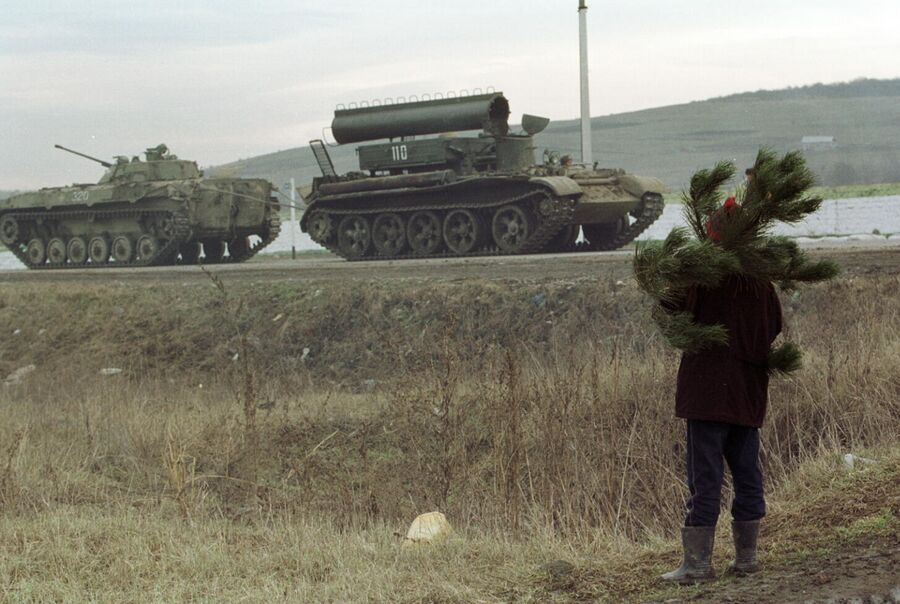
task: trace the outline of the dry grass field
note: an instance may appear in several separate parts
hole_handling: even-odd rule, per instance
[[[900,280],[895,265],[854,270],[835,282],[782,296],[791,335],[807,352],[805,369],[795,378],[774,382],[762,450],[772,510],[764,528],[763,559],[771,572],[745,583],[726,578],[704,588],[662,589],[653,578],[677,560],[675,537],[684,500],[682,424],[671,416],[677,354],[665,347],[647,319],[648,308],[632,282],[602,276],[444,280],[440,279],[248,282],[223,284],[215,278],[178,283],[5,283],[0,298],[0,378],[33,364],[34,370],[0,389],[0,600],[15,602],[587,602],[615,602],[687,597],[702,601],[785,601],[834,589],[887,589],[900,526]],[[444,544],[402,547],[399,536],[417,514],[438,509],[448,515],[456,534]],[[844,551],[869,553],[868,582],[859,586],[833,569],[823,585],[810,570]],[[715,564],[723,569],[729,555],[727,522],[721,523]],[[879,461],[849,472],[840,460],[847,451]],[[568,572],[548,571],[547,563],[562,559],[574,564]]]

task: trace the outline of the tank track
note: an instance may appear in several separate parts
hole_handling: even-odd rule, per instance
[[[545,217],[523,247],[514,251],[500,250],[492,241],[463,255],[447,249],[426,255],[410,252],[388,256],[380,255],[376,252],[369,255],[357,257],[348,257],[342,252],[337,244],[336,236],[332,236],[332,242],[316,242],[336,255],[349,261],[420,259],[483,256],[517,255],[541,252],[559,231],[572,221],[574,214],[575,199],[561,198],[553,213]],[[475,208],[455,202],[420,204],[413,204],[406,206],[369,207],[364,210],[354,209],[322,209],[331,216],[359,215],[372,218],[379,213],[396,213],[426,211],[446,211],[458,209],[480,210],[540,199],[555,199],[547,190],[535,190],[518,196],[483,204]]]
[[[273,211],[267,220],[267,232],[265,237],[248,249],[246,253],[235,256],[230,255],[222,259],[224,263],[238,263],[246,261],[257,254],[266,247],[276,240],[281,230],[281,220],[278,211]]]
[[[186,211],[123,209],[115,210],[74,210],[55,212],[51,215],[46,212],[12,212],[5,215],[14,217],[19,222],[42,219],[80,219],[91,218],[95,220],[130,218],[141,219],[145,218],[166,217],[172,218],[174,229],[173,236],[161,245],[154,256],[150,258],[134,259],[126,263],[117,262],[100,264],[67,264],[56,265],[45,262],[39,265],[33,265],[28,260],[25,243],[9,246],[10,251],[30,270],[41,270],[89,269],[154,266],[173,264],[178,251],[178,245],[191,237],[192,232]]]
[[[560,252],[578,252],[609,251],[618,249],[633,241],[655,222],[663,214],[664,203],[662,199],[651,198],[642,203],[640,210],[634,222],[611,238],[597,242],[580,241],[551,251]]]

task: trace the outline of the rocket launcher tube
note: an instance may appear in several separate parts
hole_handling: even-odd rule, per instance
[[[509,102],[500,92],[487,94],[354,109],[337,110],[332,124],[332,132],[336,141],[341,144],[411,136],[481,129],[492,135],[503,136],[508,133]]]

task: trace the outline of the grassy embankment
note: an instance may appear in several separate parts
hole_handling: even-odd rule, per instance
[[[836,199],[893,196],[900,195],[900,183],[884,183],[880,184],[860,185],[854,185],[823,187],[815,187],[810,190],[810,194],[826,199]]]
[[[884,183],[880,184],[834,186],[820,186],[810,189],[809,195],[820,197],[827,200],[834,199],[862,198],[871,197],[894,196],[900,195],[900,183]],[[666,203],[682,203],[682,191],[674,191],[665,195],[665,199]]]
[[[672,541],[683,501],[681,424],[670,416],[676,356],[661,344],[632,285],[594,278],[574,281],[494,282],[293,283],[262,285],[152,287],[13,284],[0,291],[1,373],[33,363],[37,368],[20,383],[0,390],[4,421],[0,429],[0,585],[12,601],[215,601],[526,602],[604,600],[619,602],[660,594],[652,578],[677,559]],[[870,274],[820,286],[784,298],[791,334],[807,351],[807,367],[797,378],[775,382],[762,455],[773,504],[764,537],[766,563],[773,568],[825,555],[835,547],[896,534],[900,515],[900,454],[895,445],[900,426],[900,279]],[[441,508],[459,530],[442,546],[402,549],[396,536],[416,513]],[[847,475],[836,455],[848,451],[880,458],[881,464]],[[575,563],[575,573],[555,579],[539,567],[558,557]],[[728,559],[727,532],[723,521],[716,564]],[[121,375],[101,376],[100,368],[122,368]]]

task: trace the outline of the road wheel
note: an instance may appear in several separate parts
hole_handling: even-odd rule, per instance
[[[4,216],[0,221],[0,242],[8,246],[11,246],[15,244],[19,238],[20,230],[18,222],[13,216]]]
[[[88,253],[91,263],[95,265],[103,265],[108,263],[110,255],[110,246],[108,241],[105,237],[99,236],[91,239],[88,245]]]
[[[66,247],[67,256],[72,264],[81,265],[87,261],[88,257],[88,249],[84,237],[77,236],[70,239]]]
[[[158,240],[152,236],[148,235],[142,235],[137,242],[137,255],[139,260],[143,263],[148,263],[153,261],[158,253],[160,248]]]
[[[65,241],[60,238],[52,238],[47,245],[46,252],[49,263],[54,266],[61,266],[65,265],[67,256],[66,252],[67,248]]]
[[[111,258],[118,264],[126,264],[132,262],[134,255],[134,247],[130,238],[124,235],[122,236],[118,236],[113,239],[111,247]]]
[[[497,210],[492,221],[492,233],[495,244],[503,251],[514,253],[522,249],[533,231],[533,222],[529,214],[521,207],[514,205],[506,205]]]
[[[35,238],[30,241],[29,242],[26,249],[26,253],[30,266],[38,266],[43,265],[46,260],[46,246],[43,240]]]
[[[221,262],[223,258],[225,250],[225,245],[223,241],[219,240],[203,240],[204,263],[209,264]]]
[[[313,211],[310,216],[307,223],[307,231],[314,242],[324,245],[330,241],[333,236],[334,226],[332,218],[324,212],[320,211]]]
[[[183,243],[179,246],[179,250],[181,257],[182,264],[190,265],[197,264],[200,254],[200,244],[197,242],[186,242],[188,243]]]
[[[360,258],[366,256],[370,249],[372,240],[369,222],[365,217],[357,215],[351,215],[342,219],[338,228],[338,245],[341,252],[348,258]]]
[[[448,213],[444,220],[443,227],[443,237],[448,248],[457,254],[466,254],[476,249],[483,242],[483,228],[480,220],[471,210],[457,209]]]
[[[379,215],[375,220],[373,226],[373,245],[380,255],[387,257],[392,257],[400,254],[407,248],[406,228],[403,219],[400,215],[393,213]]]
[[[421,211],[415,213],[411,216],[407,226],[407,240],[413,252],[417,255],[430,255],[440,250],[443,240],[440,220],[437,214],[431,211]]]

